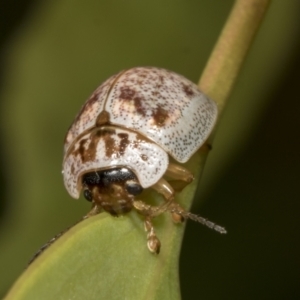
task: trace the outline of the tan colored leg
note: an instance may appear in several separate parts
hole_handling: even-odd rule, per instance
[[[192,173],[185,168],[180,165],[172,163],[169,163],[169,165],[165,174],[173,179],[180,180],[189,183],[193,181],[194,179],[194,177]]]
[[[173,201],[174,197],[174,191],[173,189],[167,181],[163,178],[161,178],[158,182],[151,187],[164,197],[167,202],[170,203]]]
[[[145,230],[147,233],[147,244],[148,248],[152,253],[159,254],[160,250],[161,244],[158,238],[155,233],[151,218],[150,217],[146,217],[145,222]]]
[[[166,201],[166,203],[160,206],[162,211],[162,209],[164,209],[162,212],[166,211],[164,210],[169,210],[170,212],[170,206],[172,206],[174,198],[174,191],[170,184],[164,179],[162,178],[153,186],[151,187],[154,189],[159,193],[163,195]],[[182,215],[178,214],[175,212],[171,212],[173,221],[176,223],[180,223],[184,221],[184,219]],[[181,171],[176,173],[176,174],[180,174],[180,172],[185,173],[186,175],[187,171],[191,176],[191,173],[185,169],[179,166],[178,165],[179,168],[176,167],[178,166],[173,164],[171,170],[176,171],[176,170]],[[188,178],[187,175],[186,178]],[[164,205],[168,204],[167,205],[167,206]]]
[[[102,209],[101,208],[99,205],[93,203],[92,208],[83,218],[83,219],[87,219],[88,218],[96,215],[100,213]]]
[[[206,141],[200,148],[201,149],[197,150],[203,153],[208,153],[212,148],[211,144]]]
[[[166,202],[159,206],[155,206],[148,205],[141,201],[134,201],[133,204],[136,209],[141,213],[146,216],[154,217],[159,215],[167,210],[170,210],[169,207],[173,202],[174,198],[174,190],[170,184],[162,177],[157,183],[152,186],[153,189],[163,196]],[[174,164],[170,163],[167,171],[167,175],[175,179],[179,179],[183,181],[190,182],[194,179],[193,175],[186,169],[179,165]],[[176,214],[177,213],[172,213],[173,220],[177,223],[183,221],[182,215]]]
[[[137,200],[133,202],[133,205],[138,212],[145,216],[144,227],[145,225],[145,230],[147,233],[147,246],[150,251],[151,252],[157,254],[159,253],[161,244],[158,238],[155,233],[154,227],[152,223],[152,218],[168,210],[169,204],[170,203],[165,203],[162,205],[156,207],[147,204],[142,201]]]
[[[173,188],[169,185],[167,181],[162,178],[156,183],[156,184],[152,186],[152,188],[162,195],[165,199],[167,201],[158,206],[152,206],[147,204],[142,201],[137,200],[133,201],[133,206],[142,214],[146,216],[148,216],[152,218],[157,216],[163,213],[168,210],[171,203],[173,202],[174,198],[174,192]]]
[[[166,172],[166,174],[171,180],[168,181],[171,186],[173,187],[176,192],[180,192],[190,183],[194,180],[194,177],[192,173],[185,168],[180,165],[172,163],[170,163]]]

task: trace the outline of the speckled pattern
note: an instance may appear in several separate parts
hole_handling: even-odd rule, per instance
[[[98,87],[86,102],[85,102],[68,131],[65,140],[64,148],[65,154],[71,144],[78,136],[80,134],[84,133],[88,129],[94,127],[97,117],[103,109],[108,92],[118,74],[111,77]]]
[[[105,169],[116,166],[125,166],[134,171],[136,174],[142,187],[146,188],[156,183],[164,174],[168,166],[168,156],[165,151],[154,143],[146,140],[140,134],[112,126],[105,126],[95,129],[83,136],[73,145],[72,150],[64,162],[64,182],[67,189],[72,197],[78,198],[81,187],[81,182],[77,180],[86,172],[94,170]]]
[[[199,91],[196,85],[185,78],[171,71],[150,67],[138,67],[121,72],[111,77],[100,86],[85,103],[68,132],[65,141],[65,152],[64,169],[68,169],[69,158],[82,136],[92,131],[94,127],[100,127],[106,125],[112,125],[138,133],[159,146],[181,164],[185,162],[198,150],[208,137],[214,126],[217,116],[217,109],[216,104]],[[81,161],[86,167],[80,167],[81,172],[89,171],[88,166],[96,169],[103,168],[99,161],[96,167],[97,157],[91,158],[86,162]],[[139,180],[143,181],[143,175],[133,168],[136,172]],[[106,156],[109,161],[108,149],[115,149],[106,145]],[[144,167],[148,169],[153,167],[148,161]],[[64,177],[71,176],[65,170]],[[110,155],[114,155],[114,150],[110,150]],[[76,176],[82,176],[77,171]],[[80,160],[75,162],[80,165]]]
[[[196,85],[178,74],[163,69],[139,67],[124,71],[111,77],[100,86],[87,101],[76,118],[67,135],[66,140],[65,151],[77,136],[95,125],[99,113],[104,109],[110,114],[110,123],[123,126],[134,130],[143,134],[154,141],[177,160],[185,163],[190,157],[204,142],[213,128],[217,115],[217,109],[215,103],[206,97],[203,93],[199,91]]]

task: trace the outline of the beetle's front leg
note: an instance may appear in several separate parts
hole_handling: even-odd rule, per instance
[[[160,250],[161,244],[154,230],[154,227],[152,223],[152,219],[150,217],[146,217],[144,222],[145,230],[147,233],[147,244],[148,248],[152,253],[159,254]]]
[[[92,208],[83,218],[83,219],[87,219],[88,218],[96,215],[100,213],[102,209],[101,208],[100,206],[94,203],[92,204]]]
[[[162,209],[162,207],[161,206],[157,207],[152,206],[145,203],[143,201],[135,200],[133,203],[133,205],[137,211],[141,214],[145,216],[144,227],[145,225],[145,230],[147,233],[147,245],[150,252],[158,254],[160,250],[161,243],[156,235],[152,221],[152,218],[160,214],[166,210],[167,208]]]
[[[158,207],[162,209],[171,211],[172,208],[174,204],[174,191],[170,184],[164,179],[162,178],[154,185],[151,187],[159,193],[162,194],[166,201],[165,203]],[[182,215],[178,214],[175,212],[171,212],[173,221],[176,223],[180,223],[184,221],[184,219]],[[178,203],[177,206],[179,206]]]

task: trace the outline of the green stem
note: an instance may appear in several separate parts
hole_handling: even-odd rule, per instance
[[[219,119],[222,112],[236,81],[251,44],[267,10],[270,0],[237,0],[231,12],[205,68],[198,85],[200,89],[217,103],[219,111]],[[207,154],[203,152],[197,178],[200,180],[202,171],[206,162]],[[214,132],[210,137],[208,142],[211,144],[214,136]],[[190,207],[193,201],[189,198],[187,206]]]
[[[236,81],[241,68],[251,44],[267,10],[270,0],[237,0],[223,29],[221,34],[209,59],[199,82],[199,86],[201,90],[217,102],[219,108],[219,112],[222,112],[226,101],[230,94]]]

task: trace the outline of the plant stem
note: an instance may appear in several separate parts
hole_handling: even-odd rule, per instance
[[[222,31],[220,36],[209,59],[199,82],[199,88],[205,93],[217,102],[220,114],[222,112],[225,102],[229,96],[250,47],[261,22],[267,10],[270,0],[237,0]]]

